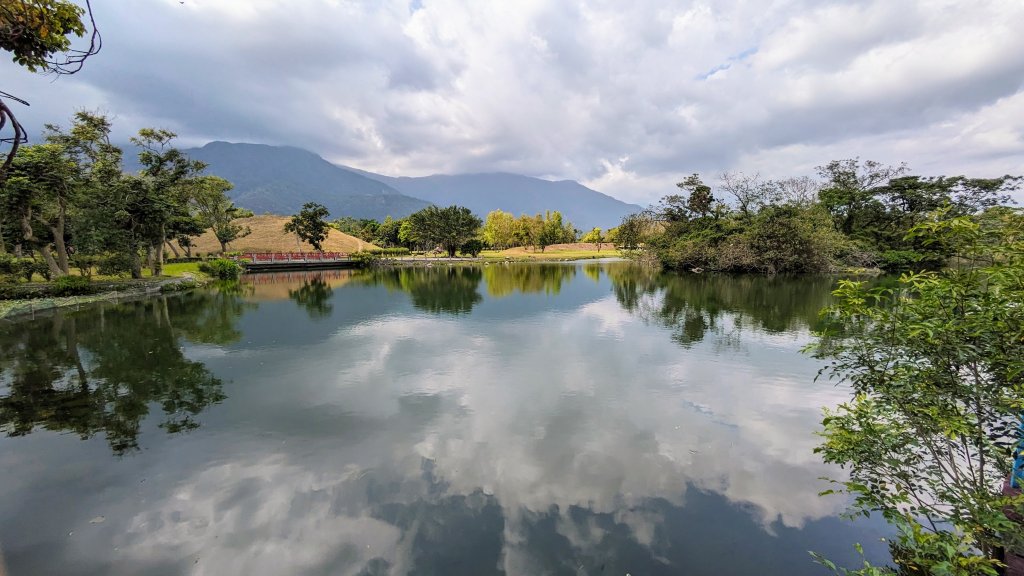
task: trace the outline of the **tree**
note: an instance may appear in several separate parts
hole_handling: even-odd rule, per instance
[[[165,129],[142,128],[130,141],[140,148],[139,159],[142,168],[139,175],[146,180],[146,188],[149,193],[143,229],[148,241],[152,273],[155,277],[161,274],[164,256],[163,249],[166,241],[179,235],[179,231],[173,229],[173,224],[189,217],[189,197],[195,177],[206,168],[206,163],[189,159],[185,154],[170,144],[177,134]]]
[[[819,175],[826,181],[819,193],[820,200],[833,217],[837,229],[847,235],[851,235],[856,227],[864,221],[875,208],[877,201],[875,197],[876,189],[884,185],[890,180],[906,173],[907,165],[889,166],[870,160],[861,163],[858,158],[834,161],[817,168]]]
[[[454,257],[458,248],[475,235],[482,222],[467,208],[453,205],[445,208],[430,206],[413,214],[408,217],[412,234],[417,239],[430,245],[441,246],[447,253],[449,257]]]
[[[562,243],[566,237],[565,225],[563,224],[562,215],[557,211],[547,211],[542,220],[541,231],[537,242],[543,253],[547,245]]]
[[[459,250],[463,254],[474,258],[478,257],[480,253],[483,249],[483,245],[482,241],[476,238],[471,238],[462,245]]]
[[[774,182],[761,180],[757,173],[751,176],[738,172],[725,172],[720,177],[720,189],[733,198],[742,218],[749,218],[758,212],[763,207],[774,203],[780,195],[778,187]]]
[[[404,219],[393,220],[391,216],[387,216],[384,221],[380,223],[371,241],[376,244],[385,248],[396,247],[401,245],[400,231]]]
[[[758,271],[771,274],[782,273],[820,273],[830,271],[836,255],[844,245],[845,238],[832,227],[828,214],[819,206],[804,208],[794,205],[769,205],[762,209],[752,218],[748,229],[738,236],[749,248],[749,253],[753,255],[752,267]],[[738,271],[750,271],[743,262],[729,262]]]
[[[649,215],[644,213],[637,213],[625,216],[620,224],[615,230],[616,246],[625,250],[632,250],[639,249],[646,240],[649,234],[651,227],[651,221]]]
[[[227,245],[234,240],[247,236],[251,233],[251,229],[247,226],[236,224],[235,220],[253,215],[249,211],[240,209],[233,204],[227,196],[227,191],[232,190],[232,184],[226,180],[215,176],[206,176],[196,179],[191,192],[192,202],[203,226],[212,230],[220,245],[222,253],[227,251]]]
[[[535,250],[540,244],[544,225],[543,218],[540,214],[531,217],[523,214],[516,220],[515,243],[521,246],[530,246]]]
[[[953,246],[965,267],[903,275],[897,287],[869,287],[866,283],[842,281],[835,295],[838,301],[825,315],[831,325],[819,341],[816,355],[832,359],[825,373],[851,385],[855,397],[825,414],[821,453],[825,461],[848,468],[849,480],[836,484],[854,496],[854,511],[865,514],[877,513],[900,529],[892,545],[893,559],[905,574],[997,574],[1000,548],[1024,552],[1024,529],[1007,517],[1006,510],[1024,511],[1024,496],[1004,497],[1003,485],[1010,473],[1024,399],[1024,281],[1024,215],[1006,208],[981,220],[966,217],[934,218],[913,228],[911,235]],[[893,573],[867,567],[860,574]]]
[[[614,245],[618,245],[619,241],[618,237],[619,231],[618,227],[614,227],[607,230],[605,234],[605,242],[610,243]]]
[[[601,244],[607,240],[602,233],[602,228],[596,227],[589,231],[579,240],[584,243],[590,243],[597,244],[598,252],[601,250]]]
[[[344,233],[368,242],[377,242],[381,224],[377,221],[373,219],[359,219],[347,216],[338,219],[333,222],[333,227]]]
[[[687,192],[688,196],[686,207],[689,212],[695,217],[705,217],[711,214],[713,210],[715,200],[710,187],[703,183],[699,175],[695,173],[687,177],[683,182],[677,183],[677,187]]]
[[[302,240],[312,245],[315,250],[322,251],[322,243],[328,236],[330,227],[326,220],[329,215],[327,208],[317,203],[310,202],[303,205],[301,211],[295,215],[284,226],[284,232],[293,233]]]
[[[807,176],[800,176],[771,181],[767,184],[773,189],[773,197],[774,201],[806,207],[817,202],[821,186],[819,182]]]
[[[499,209],[488,213],[485,219],[482,231],[484,241],[495,249],[504,249],[514,246],[517,240],[516,235],[516,218],[510,213],[505,212]]]
[[[68,159],[59,145],[45,144],[24,148],[12,164],[9,177],[0,189],[4,208],[17,216],[22,234],[21,240],[29,249],[37,252],[46,264],[52,278],[69,274],[69,257],[65,239],[68,209],[77,188],[76,179],[76,165]]]

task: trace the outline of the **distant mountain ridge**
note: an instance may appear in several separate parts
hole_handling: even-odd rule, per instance
[[[415,177],[392,177],[333,164],[312,152],[294,147],[215,141],[201,147],[182,150],[190,157],[208,164],[206,173],[222,177],[235,184],[230,196],[237,205],[259,214],[266,213],[289,215],[298,212],[305,202],[317,202],[327,207],[333,219],[345,216],[382,220],[387,216],[401,218],[432,204],[443,206],[454,204],[466,206],[483,219],[489,211],[500,209],[517,215],[542,213],[547,210],[557,210],[578,228],[585,231],[596,226],[606,229],[618,225],[622,217],[641,209],[586,187],[574,181],[553,181],[507,173],[493,173]],[[137,171],[138,166],[126,149],[126,170]]]
[[[327,207],[333,217],[350,216],[358,218],[372,218],[381,220],[390,215],[397,217],[405,216],[428,206],[428,202],[407,196],[381,182],[332,164],[316,154],[300,148],[214,141],[198,148],[184,150],[188,157],[208,163],[206,173],[222,177],[235,184],[230,196],[235,203],[256,213],[295,214],[305,202],[317,202]]]
[[[359,170],[351,169],[388,185],[402,193],[440,205],[460,204],[482,217],[492,210],[500,209],[518,216],[523,213],[531,215],[549,210],[561,212],[563,216],[581,230],[586,231],[596,226],[605,229],[619,225],[623,216],[643,210],[640,206],[626,203],[570,180],[552,181],[510,173],[487,173],[452,175],[435,175],[423,177],[390,177]]]

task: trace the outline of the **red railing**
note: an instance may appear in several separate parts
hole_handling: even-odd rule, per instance
[[[349,255],[347,253],[335,252],[289,252],[285,253],[245,253],[241,255],[242,259],[246,259],[253,263],[301,262],[325,262],[347,260]]]

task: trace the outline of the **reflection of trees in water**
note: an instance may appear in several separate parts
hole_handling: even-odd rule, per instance
[[[674,329],[673,339],[685,346],[701,341],[709,331],[725,337],[734,329],[746,327],[772,332],[813,329],[819,324],[818,312],[828,304],[834,281],[831,277],[799,277],[704,274],[700,275],[665,273],[639,266],[612,266],[607,269],[617,300],[625,309],[647,321],[654,322]]]
[[[510,265],[496,264],[484,267],[483,276],[486,281],[488,294],[494,297],[502,297],[510,295],[514,292],[531,293],[559,294],[563,284],[574,279],[578,268],[573,265],[543,264],[516,264]]]
[[[483,299],[477,290],[483,273],[476,267],[452,266],[454,267],[402,268],[374,269],[358,277],[362,281],[382,285],[391,290],[400,290],[408,293],[415,308],[430,312],[458,314],[471,312],[473,306]]]
[[[231,293],[211,292],[179,297],[156,297],[142,301],[101,305],[84,312],[62,312],[14,325],[0,333],[0,428],[10,436],[26,435],[38,428],[71,432],[85,439],[102,431],[115,454],[138,448],[137,440],[142,420],[149,414],[151,403],[159,403],[165,420],[159,425],[170,433],[197,428],[195,417],[209,405],[223,401],[222,382],[211,374],[202,363],[186,359],[178,343],[181,336],[193,342],[224,345],[241,338],[233,323],[248,306]]]
[[[578,271],[576,266],[541,264],[495,264],[483,267],[469,266],[392,268],[370,270],[356,277],[361,281],[383,285],[391,289],[404,291],[410,295],[413,305],[420,309],[437,313],[443,312],[457,314],[470,312],[475,305],[483,300],[478,290],[481,280],[486,280],[487,292],[494,297],[503,297],[516,292],[558,294],[564,283],[571,281]]]
[[[603,269],[603,265],[596,263],[590,263],[582,265],[584,273],[596,283],[600,282],[601,273]]]
[[[288,296],[305,310],[312,319],[327,317],[333,312],[333,306],[330,302],[334,289],[320,277],[314,277],[304,280],[300,288],[294,290],[288,289]]]

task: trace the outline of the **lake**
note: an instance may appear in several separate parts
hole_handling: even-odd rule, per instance
[[[412,268],[250,275],[234,286],[128,302],[97,304],[0,324],[0,575],[65,574],[618,575],[827,574],[808,554],[811,549],[850,566],[858,562],[853,543],[862,542],[870,559],[885,561],[884,527],[874,520],[842,520],[843,497],[818,495],[839,472],[813,454],[822,409],[847,399],[848,390],[814,378],[822,363],[802,354],[835,279],[660,274],[619,261]]]

